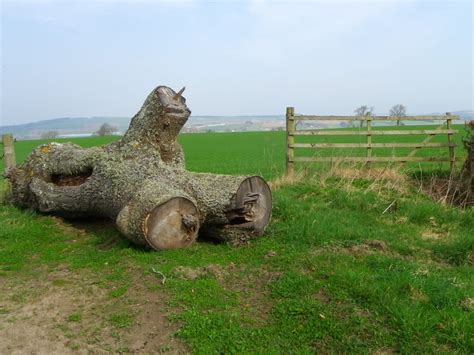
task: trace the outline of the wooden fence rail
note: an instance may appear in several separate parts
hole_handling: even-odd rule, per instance
[[[286,164],[287,174],[294,174],[294,162],[324,162],[339,161],[362,162],[369,164],[373,162],[439,162],[446,161],[450,163],[450,168],[454,169],[455,157],[455,150],[456,145],[453,140],[453,135],[459,132],[452,128],[452,120],[460,118],[449,113],[442,115],[405,116],[401,117],[387,116],[373,116],[369,114],[365,116],[328,116],[306,115],[295,115],[294,107],[287,107],[286,114],[287,147]],[[366,130],[334,130],[308,129],[300,130],[296,129],[296,121],[361,121],[366,122]],[[316,148],[320,149],[335,148],[341,149],[350,148],[366,148],[366,157],[359,157],[343,156],[331,157],[311,156],[295,157],[295,148]],[[372,121],[402,121],[445,121],[436,129],[378,130],[373,130]],[[366,143],[295,143],[295,136],[366,136]],[[422,142],[416,143],[372,143],[372,136],[407,136],[424,135],[428,136]],[[415,148],[406,157],[395,156],[385,157],[373,156],[373,148]],[[445,157],[436,156],[432,157],[427,156],[415,157],[416,152],[422,148],[448,148],[449,156]],[[447,143],[429,143],[436,135],[447,135]]]

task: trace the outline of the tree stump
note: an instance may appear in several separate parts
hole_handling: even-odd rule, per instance
[[[43,145],[34,150],[20,166],[9,169],[6,175],[12,186],[11,200],[15,205],[70,218],[94,216],[108,217],[114,220],[119,231],[127,238],[137,244],[144,245],[157,250],[190,246],[195,241],[200,230],[218,239],[236,243],[262,234],[270,218],[272,204],[271,191],[264,180],[257,176],[232,176],[189,172],[185,168],[183,151],[176,138],[190,114],[181,91],[177,93],[165,86],[159,86],[149,94],[140,110],[133,118],[125,135],[118,141],[104,146],[86,149],[71,143],[51,143]]]

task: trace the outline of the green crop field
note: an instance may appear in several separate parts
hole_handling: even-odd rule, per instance
[[[251,133],[190,134],[180,136],[189,170],[231,174],[260,174],[273,182],[273,216],[264,236],[238,248],[201,239],[190,248],[155,252],[136,247],[122,238],[110,222],[99,220],[71,221],[16,208],[5,202],[0,205],[0,331],[8,335],[0,344],[0,353],[10,353],[12,344],[19,348],[36,338],[38,347],[61,353],[79,351],[87,352],[208,353],[449,353],[472,354],[474,350],[474,212],[440,204],[421,192],[418,163],[400,169],[376,170],[381,174],[358,174],[350,165],[342,176],[319,165],[310,167],[302,179],[294,181],[279,180],[285,165],[285,132]],[[42,141],[21,141],[16,143],[17,158],[20,162]],[[87,147],[108,143],[117,137],[74,138],[75,143]],[[447,165],[431,164],[425,169],[438,174],[446,173]],[[455,154],[462,158],[464,151],[459,146]],[[352,168],[354,176],[346,175]],[[461,132],[455,140],[461,142]]]
[[[188,169],[193,171],[229,174],[260,174],[269,180],[284,173],[285,161],[285,132],[275,132],[216,133],[190,134],[184,134],[180,136],[180,141],[186,151],[186,160]],[[366,149],[310,149],[300,148],[296,150],[296,156],[307,156],[311,155],[340,157],[341,156],[365,156]],[[305,136],[296,138],[295,142],[330,143],[364,143],[366,138],[354,136],[334,136],[310,137]],[[71,141],[85,148],[105,144],[116,140],[119,136],[107,136],[69,139],[53,139],[58,142],[67,142]],[[38,145],[49,142],[49,140],[29,140],[16,142],[17,161],[21,161]],[[415,143],[420,142],[427,136],[373,136],[372,143],[388,143],[392,142],[407,143]],[[373,156],[389,156],[393,155],[404,156],[411,152],[413,148],[380,148],[373,150]],[[456,156],[462,161],[465,156],[465,151],[462,147],[462,138],[464,134],[464,127],[460,124],[453,127],[460,132],[453,138],[456,145]],[[448,148],[425,148],[419,150],[415,156],[448,156]],[[422,163],[423,168],[438,170],[449,167],[447,163]],[[434,129],[438,126],[428,126],[402,126],[395,128],[399,130]],[[429,142],[434,143],[447,142],[447,135],[439,135]],[[318,170],[325,164],[314,165],[310,168]],[[393,129],[393,127],[376,127],[377,130]],[[416,163],[407,166],[417,169],[420,164]],[[0,160],[0,169],[3,170],[3,160]],[[365,131],[365,127],[360,130]]]

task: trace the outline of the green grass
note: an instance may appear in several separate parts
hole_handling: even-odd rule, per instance
[[[82,315],[78,313],[74,313],[70,315],[69,314],[68,321],[73,322],[80,322],[82,319]]]
[[[187,166],[189,170],[201,172],[211,171],[216,173],[237,174],[243,171],[253,174],[260,174],[268,178],[279,175],[283,170],[285,163],[284,132],[252,132],[250,133],[216,133],[194,134],[184,134],[180,136],[180,141],[185,150]],[[94,137],[67,139],[54,139],[55,142],[72,142],[85,148],[109,143],[117,140],[119,136],[106,136],[102,137]],[[16,157],[18,162],[23,161],[32,150],[41,144],[47,143],[52,140],[28,140],[15,142]],[[3,160],[0,160],[0,171],[4,169]]]
[[[0,281],[17,284],[30,278],[41,279],[61,266],[82,275],[105,290],[110,303],[94,317],[113,327],[115,334],[133,331],[134,321],[141,308],[130,301],[130,292],[140,286],[159,297],[165,292],[172,322],[181,325],[176,335],[196,353],[369,353],[379,351],[410,353],[474,353],[474,313],[465,301],[474,298],[474,212],[441,205],[418,193],[415,187],[392,189],[384,185],[371,190],[372,182],[364,179],[350,181],[335,177],[321,181],[317,175],[297,184],[275,190],[272,221],[263,237],[242,248],[200,241],[187,249],[152,252],[129,244],[108,224],[76,222],[66,229],[51,217],[0,205]],[[269,179],[281,174],[284,167],[284,134],[280,132],[263,133],[209,134],[182,135],[189,170],[237,174],[261,174]],[[184,279],[176,270],[179,266],[208,271],[210,265],[218,265],[223,273],[203,272],[195,279]],[[83,325],[86,314],[79,309],[66,315],[67,325]],[[17,142],[17,154],[21,160],[38,142]],[[74,140],[80,145],[87,146],[109,142],[113,137]],[[152,266],[168,277],[165,284],[149,270]],[[386,207],[395,199],[396,207],[383,214]],[[67,287],[62,281],[57,287]]]
[[[120,328],[130,328],[133,322],[132,318],[129,314],[125,313],[116,313],[118,314],[114,314],[110,317],[110,321],[115,327]]]

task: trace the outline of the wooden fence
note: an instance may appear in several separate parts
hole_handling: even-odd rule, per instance
[[[3,158],[5,163],[4,168],[5,173],[9,168],[16,166],[16,162],[14,144],[14,140],[12,135],[10,134],[3,134],[2,137],[1,145],[3,145],[3,152],[0,157],[0,159]]]
[[[374,162],[440,162],[445,161],[450,162],[450,168],[454,169],[455,157],[455,144],[452,135],[459,132],[452,128],[452,121],[460,117],[449,114],[441,115],[396,117],[388,116],[339,116],[295,115],[294,107],[287,107],[286,114],[287,148],[286,168],[287,174],[294,174],[294,162],[319,162],[344,161],[369,163]],[[357,130],[325,129],[311,129],[297,130],[296,121],[312,121],[361,121],[366,123],[366,128]],[[373,130],[372,121],[402,121],[445,121],[438,127],[434,129]],[[366,148],[366,157],[359,156],[355,157],[347,156],[295,156],[295,148],[315,148],[319,149],[334,148]],[[295,136],[366,136],[366,143],[295,143]],[[418,143],[372,143],[372,136],[406,136],[408,135],[428,135],[423,141]],[[407,156],[373,156],[373,148],[414,148]],[[444,148],[448,148],[449,156],[414,156],[420,148]],[[433,143],[429,142],[437,135],[447,134],[447,143]]]

